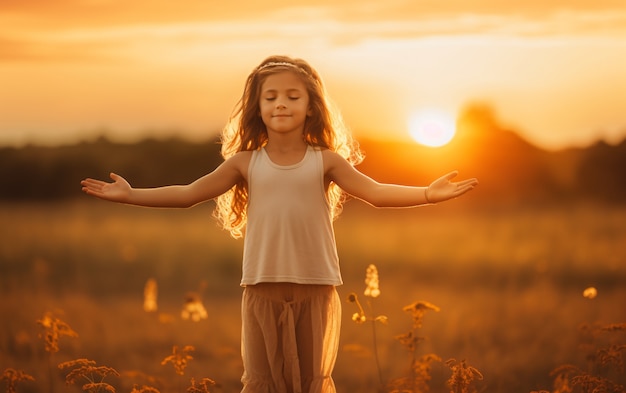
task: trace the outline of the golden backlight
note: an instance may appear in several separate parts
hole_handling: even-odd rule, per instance
[[[415,141],[423,145],[431,147],[439,147],[445,145],[451,141],[455,134],[456,128],[456,124],[454,115],[445,111],[436,109],[425,109],[414,113],[409,117],[408,129],[411,136]]]

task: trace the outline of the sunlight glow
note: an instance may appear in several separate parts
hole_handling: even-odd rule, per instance
[[[455,117],[451,114],[441,110],[430,109],[419,111],[410,116],[408,126],[409,132],[412,138],[417,142],[423,145],[431,147],[439,147],[444,145],[451,141],[455,134],[456,126]]]

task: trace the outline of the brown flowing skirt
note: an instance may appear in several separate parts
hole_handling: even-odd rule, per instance
[[[335,287],[328,285],[308,285],[289,283],[263,283],[245,287],[242,298],[242,355],[244,368],[242,393],[335,393],[335,387],[331,375],[336,359],[338,349],[341,318],[341,304]]]

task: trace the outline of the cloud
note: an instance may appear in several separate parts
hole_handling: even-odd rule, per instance
[[[589,36],[624,37],[626,33],[626,8],[620,12],[599,11],[583,13],[570,11],[562,11],[542,17],[530,17],[518,15],[460,14],[422,18],[380,18],[376,20],[343,20],[338,17],[338,8],[321,7],[296,7],[281,9],[258,18],[214,22],[200,21],[172,23],[141,23],[88,27],[78,26],[50,29],[8,29],[0,34],[1,61],[65,61],[112,60],[142,55],[147,50],[181,54],[188,50],[197,52],[201,46],[210,47],[240,44],[246,47],[271,42],[283,46],[311,46],[340,47],[351,46],[373,40],[401,40],[426,38],[436,36],[463,36],[480,35],[534,37],[557,36]]]
[[[371,42],[392,47],[405,41],[428,40],[439,37],[504,37],[528,39],[536,43],[563,40],[573,42],[599,36],[608,46],[613,42],[626,39],[626,10],[620,13],[592,12],[587,13],[561,12],[542,18],[533,18],[516,15],[461,14],[444,17],[434,17],[419,19],[381,19],[374,21],[342,20],[332,16],[333,11],[328,7],[281,9],[262,18],[215,22],[155,23],[142,23],[88,27],[69,26],[62,29],[36,29],[28,30],[10,29],[0,32],[0,63],[21,62],[119,63],[131,61],[143,62],[149,57],[151,65],[156,66],[178,62],[205,62],[219,55],[225,59],[244,56],[259,57],[269,52],[296,53],[311,53],[358,48]]]
[[[342,22],[411,21],[421,21],[433,18],[444,19],[464,15],[532,18],[544,19],[563,13],[590,13],[621,14],[626,10],[626,6],[622,0],[579,0],[574,2],[563,0],[528,0],[513,4],[499,0],[423,0],[419,1],[405,0],[344,0],[340,2],[333,0],[301,0],[273,6],[254,0],[242,0],[231,2],[221,2],[201,0],[184,0],[174,3],[169,0],[139,0],[126,2],[110,0],[2,0],[2,19],[13,18],[18,19],[22,26],[61,29],[67,27],[97,27],[142,24],[163,24],[233,22],[254,19],[261,20],[271,14],[283,23],[296,23],[313,20],[320,22],[328,19]]]
[[[85,63],[94,62],[102,63],[112,61],[119,59],[119,55],[115,53],[117,49],[113,43],[109,42],[104,42],[96,43],[84,40],[78,41],[68,41],[37,37],[21,38],[0,37],[0,64],[4,63],[21,62],[37,62],[41,63],[60,62]]]
[[[556,104],[570,112],[583,113],[591,101],[612,111],[597,116],[623,125],[623,86],[619,85],[626,61],[622,55],[626,38],[626,7],[621,0],[582,0],[577,2],[530,0],[513,6],[500,0],[384,0],[305,0],[274,8],[256,1],[220,2],[201,0],[184,0],[173,6],[171,0],[141,0],[125,2],[109,0],[3,0],[0,6],[0,80],[0,85],[13,86],[11,96],[0,96],[16,108],[0,108],[4,124],[15,124],[16,131],[35,121],[30,111],[33,102],[39,103],[37,115],[45,126],[76,127],[76,105],[86,108],[82,124],[113,119],[130,127],[143,123],[158,124],[191,119],[204,124],[209,111],[236,100],[241,80],[262,58],[272,53],[283,53],[305,58],[318,67],[346,107],[345,113],[356,127],[401,128],[403,107],[428,102],[460,102],[478,95],[502,104],[507,117],[529,129],[543,129],[546,116],[535,116],[536,95],[552,98],[541,106],[553,111]],[[128,111],[129,101],[159,107],[140,119],[141,104]],[[171,97],[194,112],[165,113],[172,107]],[[386,110],[378,99],[365,100],[374,90],[376,95],[392,98]],[[16,93],[30,106],[18,116]],[[61,95],[69,109],[60,115],[56,97]],[[85,89],[106,80],[93,96]],[[579,97],[586,102],[570,105],[571,97]],[[207,91],[220,91],[219,95],[204,98]],[[585,127],[589,127],[587,119],[575,119]],[[223,120],[225,108],[216,117]],[[574,118],[559,113],[558,118]],[[370,116],[380,114],[378,122]],[[400,119],[396,125],[389,119]]]

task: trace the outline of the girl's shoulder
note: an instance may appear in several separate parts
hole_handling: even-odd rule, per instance
[[[224,165],[236,168],[245,178],[246,173],[247,175],[247,170],[253,154],[253,151],[242,151],[236,153],[230,157],[225,160]]]
[[[240,151],[227,158],[224,163],[229,163],[233,165],[240,165],[238,164],[249,162],[252,156],[253,152],[254,151]]]
[[[347,164],[347,160],[342,156],[338,153],[332,150],[326,148],[322,148],[321,150],[324,168],[326,173],[335,168],[339,166]]]
[[[339,159],[343,160],[343,157],[338,153],[334,151],[327,148],[320,148],[322,147],[318,148],[321,152],[324,159],[327,160],[335,160]]]
[[[236,158],[240,160],[243,159],[249,159],[252,155],[254,152],[254,150],[248,150],[246,151],[241,151],[234,154],[231,158]]]

